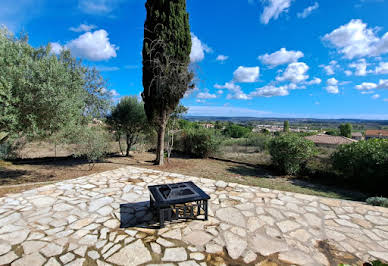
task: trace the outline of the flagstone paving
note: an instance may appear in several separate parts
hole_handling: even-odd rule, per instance
[[[340,261],[354,263],[376,259],[388,262],[388,209],[369,206],[360,203],[278,191],[212,180],[131,167],[127,167],[62,182],[0,198],[0,265],[137,265],[141,264],[196,265],[248,264],[255,265],[332,265]],[[164,229],[152,229],[153,218],[148,208],[148,185],[192,180],[211,196],[208,221],[192,221],[167,223]]]

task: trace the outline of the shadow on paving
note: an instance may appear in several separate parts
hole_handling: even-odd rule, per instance
[[[156,221],[150,208],[150,201],[144,201],[142,202],[120,204],[120,228],[137,227],[147,228],[151,229],[155,229],[159,228]]]

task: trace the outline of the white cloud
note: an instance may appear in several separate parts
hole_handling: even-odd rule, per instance
[[[297,17],[300,18],[305,18],[309,16],[313,11],[319,8],[319,6],[318,2],[315,2],[313,5],[308,7],[303,10],[303,12],[297,13]]]
[[[93,25],[81,24],[77,27],[70,27],[69,30],[75,32],[88,32],[92,30],[97,28],[97,26]]]
[[[229,56],[226,56],[221,54],[217,56],[216,60],[219,61],[224,62],[224,61],[228,60]]]
[[[227,96],[227,99],[232,99],[247,100],[251,99],[251,97],[243,92],[240,86],[236,84],[232,81],[233,82],[227,82],[223,85],[216,84],[215,83],[214,88],[219,89],[226,89],[230,92]]]
[[[55,42],[51,42],[50,44],[51,48],[51,52],[57,55],[61,53],[63,49],[63,48],[59,43]]]
[[[286,69],[282,74],[281,76],[276,77],[276,80],[281,81],[286,81],[286,80],[290,81],[294,83],[298,83],[303,81],[309,78],[309,75],[306,75],[307,72],[309,68],[306,63],[300,62],[295,62],[290,64],[289,64]]]
[[[200,99],[212,99],[217,98],[217,95],[216,94],[212,94],[208,92],[201,92],[197,94],[197,98]]]
[[[345,70],[344,72],[346,76],[350,76],[354,73],[353,72],[349,70]]]
[[[308,85],[318,85],[323,81],[319,78],[316,78],[315,76],[315,78],[309,81],[306,81],[305,84]]]
[[[378,84],[370,82],[363,82],[362,84],[358,85],[356,85],[356,89],[359,90],[365,90],[382,89],[388,89],[388,79],[380,79]]]
[[[209,53],[212,52],[212,49],[207,46],[206,44],[202,43],[200,39],[193,33],[191,33],[192,46],[190,56],[190,61],[193,63],[199,62],[203,60],[205,57],[205,53]]]
[[[375,94],[370,98],[375,99],[381,98],[380,97],[380,95],[379,94]]]
[[[286,86],[281,86],[277,87],[272,85],[266,85],[266,86],[259,88],[258,88],[254,91],[250,93],[250,96],[257,97],[266,97],[281,96],[285,96],[289,95],[289,92]]]
[[[258,79],[260,70],[259,67],[247,67],[239,66],[234,72],[234,81],[237,82],[241,82],[245,83],[256,82]]]
[[[388,62],[381,62],[380,61],[379,66],[377,66],[374,72],[377,74],[388,74]]]
[[[362,84],[358,85],[356,85],[356,89],[359,90],[370,90],[375,89],[379,86],[377,84],[369,82],[363,82]]]
[[[119,95],[119,93],[115,90],[113,89],[109,91],[110,95],[113,97],[118,97]]]
[[[364,94],[372,94],[376,92],[372,91],[362,91],[359,93]]]
[[[367,64],[365,59],[361,59],[356,62],[349,64],[349,67],[355,69],[354,74],[357,76],[364,76],[368,73],[371,73],[367,69],[368,64]]]
[[[347,24],[341,26],[323,37],[323,40],[330,42],[339,52],[343,54],[345,58],[352,59],[356,57],[371,56],[378,56],[388,52],[388,32],[386,33],[380,38],[376,36],[377,29],[367,28],[367,24],[362,22],[362,20],[358,19],[353,19]]]
[[[189,97],[190,96],[195,92],[199,91],[199,88],[197,87],[192,88],[194,89],[189,89],[185,92],[184,97],[185,98]]]
[[[338,80],[335,79],[335,78],[331,78],[327,80],[327,87],[325,88],[327,92],[333,94],[337,94],[339,93],[338,84]]]
[[[79,0],[78,3],[78,7],[82,12],[87,14],[102,15],[107,15],[111,13],[119,4],[123,0]]]
[[[274,20],[278,19],[279,15],[284,12],[288,12],[292,0],[263,0],[261,1],[267,4],[264,8],[263,12],[261,16],[261,22],[264,24],[268,24],[271,19],[275,19]]]
[[[77,57],[84,58],[92,61],[96,61],[107,60],[111,58],[116,57],[116,52],[119,48],[109,42],[108,33],[102,29],[97,31],[91,32],[87,32],[81,35],[76,39],[70,41],[63,47],[66,49],[70,49],[73,55]]]
[[[339,68],[338,62],[334,60],[333,60],[329,62],[329,65],[319,65],[320,67],[324,69],[327,75],[334,75],[335,73],[335,69]]]
[[[223,94],[224,92],[224,91],[220,89],[218,90],[217,91],[218,94]]]
[[[281,50],[275,52],[271,54],[265,54],[257,58],[262,61],[262,63],[270,66],[271,67],[275,67],[279,65],[286,64],[287,64],[298,61],[298,59],[303,57],[305,55],[300,51],[288,51],[284,48],[279,49]]]

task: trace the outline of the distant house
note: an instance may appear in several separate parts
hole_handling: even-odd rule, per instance
[[[210,128],[214,128],[214,124],[208,123],[204,123],[206,124],[201,124],[203,127],[209,129]]]
[[[388,130],[366,130],[365,135],[365,139],[376,138],[381,138],[388,139]]]
[[[330,147],[337,146],[343,144],[349,144],[355,142],[357,142],[357,140],[341,136],[334,136],[323,134],[318,134],[316,135],[310,136],[306,136],[305,138],[312,141],[318,146],[323,146]]]
[[[363,138],[363,136],[361,132],[354,132],[351,134],[351,138],[355,140],[362,140]]]

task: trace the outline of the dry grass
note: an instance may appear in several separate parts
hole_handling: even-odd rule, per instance
[[[238,154],[238,156],[232,153],[224,154],[226,160],[214,159],[199,159],[182,156],[174,157],[162,167],[153,165],[152,161],[156,157],[151,153],[143,152],[145,153],[133,153],[132,157],[112,156],[97,164],[91,169],[86,161],[70,157],[50,158],[25,159],[9,162],[0,161],[0,185],[8,187],[0,187],[0,196],[29,189],[44,184],[32,184],[39,182],[52,182],[79,177],[127,166],[133,166],[172,172],[187,175],[207,178],[225,181],[286,191],[337,198],[354,199],[361,199],[365,196],[359,193],[325,186],[286,176],[279,176],[273,173],[269,168],[264,165],[260,166],[254,163],[260,161],[268,161],[268,155],[258,153]],[[31,148],[24,150],[23,158],[33,157],[37,154],[43,157],[43,151],[38,152]],[[8,185],[26,184],[28,185],[12,187]],[[65,155],[66,151],[58,151]],[[245,162],[237,162],[233,160],[241,160]],[[40,149],[39,145],[34,149]]]

